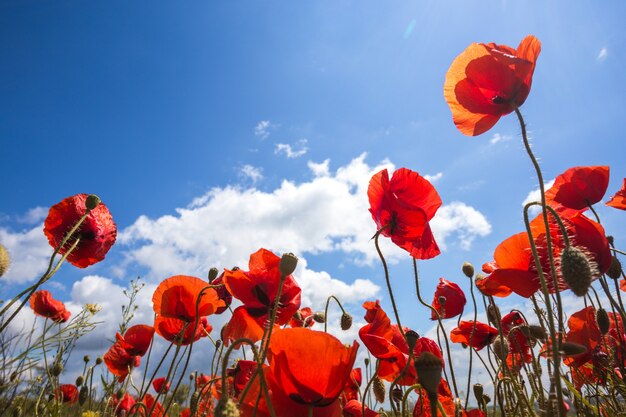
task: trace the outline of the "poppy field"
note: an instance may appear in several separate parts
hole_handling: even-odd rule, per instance
[[[0,416],[157,417],[365,417],[626,416],[626,313],[622,298],[626,283],[620,260],[626,253],[603,226],[594,206],[604,202],[612,209],[626,211],[626,177],[620,190],[609,190],[609,166],[573,166],[562,172],[548,188],[530,144],[522,108],[530,94],[535,66],[540,63],[541,41],[530,34],[516,48],[494,43],[473,43],[454,59],[446,73],[443,95],[459,133],[474,137],[490,131],[504,116],[518,119],[522,144],[539,184],[540,198],[523,207],[525,228],[503,240],[481,266],[466,263],[457,267],[471,290],[465,293],[456,281],[440,278],[434,294],[422,291],[418,264],[443,255],[429,224],[443,203],[434,185],[413,167],[379,171],[370,178],[367,194],[369,209],[376,231],[370,242],[379,256],[392,310],[385,311],[378,300],[362,300],[364,325],[358,328],[358,339],[346,344],[328,329],[328,308],[341,310],[340,331],[352,329],[354,319],[343,307],[340,298],[330,296],[323,311],[304,305],[296,271],[298,254],[277,254],[270,248],[260,248],[249,256],[249,264],[227,269],[210,268],[205,277],[182,275],[163,277],[151,296],[154,321],[142,323],[133,320],[134,303],[142,287],[131,283],[118,332],[110,335],[111,342],[101,356],[78,358],[71,353],[78,340],[94,328],[99,306],[90,303],[74,316],[48,285],[61,268],[85,268],[107,260],[107,253],[116,242],[117,226],[104,201],[94,194],[75,194],[50,207],[42,231],[50,245],[49,264],[39,280],[0,305]],[[410,288],[416,295],[416,308],[437,325],[436,338],[430,338],[402,325],[403,315],[394,298],[401,285],[392,277],[379,241],[386,239],[404,251],[414,267]],[[43,327],[16,334],[9,331],[24,309],[31,309]],[[501,302],[513,294],[533,305],[529,311],[505,310]],[[468,373],[452,366],[452,345],[462,346]],[[561,298],[561,292],[572,293],[584,301],[585,308],[573,311]],[[82,363],[82,374],[71,380],[64,371],[69,360]],[[0,276],[10,267],[11,256],[0,241]],[[193,348],[200,339],[211,341],[211,354]],[[204,355],[205,368],[192,369],[193,356]],[[214,327],[217,315],[227,318],[224,327]],[[167,346],[164,352],[152,350],[157,340]],[[451,332],[443,324],[455,323]]]

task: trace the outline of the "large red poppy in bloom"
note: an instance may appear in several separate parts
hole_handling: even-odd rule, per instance
[[[177,345],[185,346],[197,341],[201,338],[206,336],[212,331],[212,327],[208,322],[207,317],[202,317],[198,320],[198,324],[195,328],[195,321],[189,322],[182,320],[160,316],[156,316],[154,324],[154,328],[159,335],[168,341],[172,342]]]
[[[116,240],[117,228],[108,209],[105,204],[100,203],[91,211],[79,228],[59,252],[63,254],[75,242],[75,238],[80,238],[80,242],[67,258],[68,262],[77,267],[84,268],[102,260]],[[56,249],[61,243],[66,235],[86,212],[86,201],[89,194],[79,194],[66,198],[59,203],[51,207],[44,224],[44,232],[48,239],[51,246]]]
[[[71,315],[71,314],[65,307],[63,302],[53,299],[51,293],[46,290],[39,290],[32,294],[29,300],[31,308],[37,315],[48,318],[58,323],[63,323],[67,321]]]
[[[225,343],[244,337],[256,341],[262,338],[264,327],[268,318],[268,314],[275,303],[280,283],[281,274],[279,268],[280,258],[269,250],[261,248],[250,256],[249,265],[249,271],[238,270],[225,270],[223,279],[227,289],[234,297],[242,301],[243,305],[235,309],[231,318],[222,331],[222,337]],[[279,301],[280,306],[276,319],[275,325],[285,325],[300,308],[301,298],[301,290],[292,275],[288,275],[285,279]]]
[[[136,325],[128,329],[123,336],[118,333],[116,336],[116,341],[103,356],[104,361],[109,371],[121,381],[128,375],[131,369],[139,366],[141,356],[145,355],[152,341],[154,333],[154,328],[146,325]]]
[[[284,328],[276,331],[272,336],[269,347],[268,356],[269,367],[268,372],[269,380],[273,390],[280,388],[289,398],[299,404],[317,407],[327,407],[337,400],[349,379],[356,357],[359,344],[355,341],[351,347],[346,346],[336,338],[328,333],[301,328]]]
[[[482,322],[466,321],[460,321],[459,326],[452,330],[450,334],[450,340],[455,343],[462,343],[468,346],[475,348],[476,350],[480,350],[489,345],[499,334],[497,329]]]
[[[623,210],[626,210],[626,177],[623,180],[622,188],[614,194],[606,204],[608,206]]]
[[[508,238],[497,247],[494,253],[494,261],[483,265],[483,271],[489,275],[484,279],[477,281],[477,286],[484,294],[502,297],[508,296],[512,292],[524,297],[528,298],[541,288],[541,284],[531,252],[530,241],[526,232],[522,232]],[[597,268],[594,279],[606,272],[611,264],[612,258],[604,230],[601,225],[589,219],[579,212],[571,210],[566,217],[565,212],[561,213],[562,219],[567,229],[570,243],[584,251]],[[545,229],[542,214],[531,222],[531,229],[539,255],[542,267],[550,292],[555,292],[550,272],[549,257],[547,249]],[[550,214],[550,233],[552,241],[554,259],[558,259],[565,245],[559,229]],[[557,277],[559,290],[568,289],[567,285],[561,278],[560,271],[557,267]]]
[[[523,39],[517,49],[504,45],[473,43],[455,58],[448,71],[444,85],[444,96],[451,110],[454,123],[464,135],[477,136],[487,131],[496,124],[501,116],[511,113],[514,109],[514,105],[518,107],[524,103],[530,91],[535,64],[541,49],[541,41],[531,35]]]
[[[379,301],[373,302],[369,301],[362,304],[366,310],[365,319],[368,323],[359,330],[359,336],[372,355],[380,360],[378,371],[378,376],[382,379],[392,382],[397,378],[404,369],[409,359],[409,351],[407,342],[397,325],[391,323],[388,317],[380,305]],[[427,351],[433,353],[443,361],[442,353],[435,341],[425,337],[419,337],[413,350],[413,358],[419,357],[420,354]],[[411,363],[406,370],[403,377],[397,382],[401,385],[412,385],[417,383],[417,375],[414,367]],[[405,331],[410,330],[405,327]]]
[[[462,314],[466,302],[466,298],[463,292],[456,283],[440,278],[440,281],[436,288],[433,301],[431,305],[439,314],[442,319],[452,318]],[[437,317],[435,313],[431,311],[431,320],[437,320]],[[441,297],[445,300],[442,306],[440,302]]]
[[[225,306],[225,302],[219,298],[218,293],[212,288],[206,288],[210,285],[205,281],[191,276],[177,275],[166,279],[161,282],[155,291],[152,299],[154,312],[163,317],[173,318],[189,322],[195,321],[196,317],[202,317],[214,314],[221,307]]]
[[[553,185],[545,193],[547,204],[557,208],[560,205],[566,208],[576,210],[585,210],[590,206],[600,201],[606,192],[609,181],[609,166],[588,166],[586,167],[573,167],[556,177]]]
[[[429,259],[439,255],[440,251],[434,239],[429,223],[442,203],[441,199],[432,184],[417,173],[406,168],[400,168],[394,172],[390,180],[387,169],[382,170],[371,178],[368,189],[368,195],[372,217],[383,236],[390,237],[393,243],[409,252],[412,257],[418,259]]]

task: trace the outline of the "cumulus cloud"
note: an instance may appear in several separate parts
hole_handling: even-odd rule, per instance
[[[427,175],[429,174],[424,175],[424,178],[427,180],[432,183],[436,182],[442,178],[444,173],[440,172],[433,175]]]
[[[269,130],[272,125],[269,120],[263,120],[259,122],[258,123],[254,130],[255,136],[257,136],[261,138],[261,139],[265,139],[270,136]]]
[[[486,236],[491,233],[491,226],[484,215],[472,207],[460,202],[453,202],[441,207],[431,222],[431,226],[436,239],[442,250],[445,250],[450,236],[456,236],[460,247],[465,250],[469,250],[475,238],[479,236]]]
[[[316,163],[312,161],[307,162],[308,167],[311,171],[315,177],[320,177],[329,176],[330,174],[329,165],[330,161],[331,160],[327,159],[320,163]]]
[[[607,59],[608,55],[608,49],[605,47],[603,47],[599,52],[596,59],[601,62]]]
[[[308,150],[307,143],[307,139],[300,139],[293,145],[280,143],[276,144],[275,149],[275,154],[284,154],[287,158],[292,159],[298,158],[306,154]]]
[[[43,225],[39,225],[30,229],[18,232],[14,232],[4,228],[0,228],[0,242],[7,248],[12,260],[9,269],[2,278],[2,280],[11,284],[22,284],[34,281],[46,270],[48,260],[52,253],[52,250],[43,232]]]
[[[247,164],[242,166],[239,175],[242,178],[250,180],[253,184],[257,182],[263,178],[262,170],[261,168],[252,166],[252,165]]]
[[[48,213],[49,209],[45,207],[38,206],[29,210],[23,215],[18,218],[18,222],[27,224],[32,225],[40,223],[44,220]]]
[[[510,141],[513,137],[510,135],[503,135],[499,133],[494,133],[491,139],[490,138],[490,143],[493,145],[500,142]]]
[[[540,190],[537,186],[537,188],[529,192],[527,196],[522,203],[522,207],[531,202],[541,202],[541,195]],[[538,215],[541,211],[541,206],[533,206],[529,208],[529,215]],[[553,179],[543,184],[546,191],[553,186],[555,179]]]

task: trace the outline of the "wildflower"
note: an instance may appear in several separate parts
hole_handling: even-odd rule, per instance
[[[342,395],[342,399],[344,403],[354,399],[358,399],[359,389],[362,383],[362,372],[361,368],[354,368],[351,372],[350,377],[346,383],[343,390]]]
[[[466,302],[466,298],[463,292],[456,283],[440,278],[439,284],[437,285],[433,301],[431,305],[439,314],[442,319],[452,318],[462,314]],[[445,297],[445,306],[442,306],[440,302],[440,297]],[[436,320],[437,318],[436,314],[431,311],[431,320]]]
[[[437,192],[430,182],[415,172],[405,168],[400,168],[394,172],[390,180],[387,169],[382,170],[371,178],[368,189],[368,195],[370,206],[369,210],[378,229],[383,236],[390,237],[393,243],[410,253],[413,258],[420,259],[429,259],[439,255],[440,251],[434,239],[429,223],[442,203]]]
[[[545,195],[547,204],[554,206],[562,205],[564,208],[575,210],[585,210],[591,205],[600,201],[604,195],[607,189],[609,181],[609,166],[587,166],[583,167],[572,167],[556,177],[553,185],[546,191]]]
[[[63,302],[53,299],[51,293],[46,290],[39,290],[32,294],[30,298],[30,306],[36,315],[49,318],[53,321],[60,323],[68,321],[71,314],[65,307]]]
[[[363,414],[363,404],[356,399],[352,399],[345,404],[343,408],[342,413],[343,417],[378,417],[380,414],[370,409],[366,405],[365,410],[365,414]]]
[[[292,317],[287,324],[291,327],[312,327],[316,321],[313,318],[313,310],[309,307],[304,307],[306,308],[299,309]]]
[[[116,341],[104,355],[104,361],[107,367],[112,374],[117,376],[120,381],[123,381],[131,369],[140,365],[140,359],[147,351],[152,341],[154,333],[154,328],[146,325],[135,325],[128,329],[123,336],[117,332],[116,337]]]
[[[81,269],[103,260],[109,250],[116,240],[117,228],[108,209],[105,204],[101,203],[92,209],[75,233],[69,239],[64,247],[60,248],[59,253],[64,254],[77,238],[81,238],[75,249],[67,256],[67,261]],[[56,249],[79,220],[87,211],[86,203],[89,195],[85,194],[79,194],[66,198],[50,208],[49,213],[44,223],[44,232],[51,246]]]
[[[155,291],[152,299],[154,312],[161,316],[192,322],[198,317],[204,317],[215,313],[219,307],[223,307],[225,305],[224,301],[220,299],[217,292],[212,288],[207,288],[209,284],[201,279],[194,277],[181,275],[177,275],[166,279],[161,282]]]
[[[169,341],[182,346],[188,345],[206,336],[212,331],[212,327],[208,322],[207,317],[201,317],[198,321],[198,325],[196,326],[195,320],[191,322],[157,315],[155,319],[154,326],[157,334]]]
[[[613,195],[605,205],[616,208],[622,210],[626,210],[626,177],[623,180],[622,188]]]
[[[517,50],[505,45],[474,43],[465,49],[452,63],[446,75],[444,86],[444,96],[450,108],[455,125],[464,135],[477,136],[487,131],[496,124],[500,117],[508,114],[524,103],[530,91],[535,64],[541,49],[541,42],[530,34],[522,40]]]
[[[222,337],[226,343],[244,337],[257,341],[261,339],[268,318],[268,313],[274,307],[281,279],[280,258],[267,249],[260,249],[250,256],[249,271],[235,270],[224,270],[224,283],[229,292],[236,298],[242,301],[243,305],[235,309],[231,318],[223,330]],[[301,290],[292,275],[286,275],[284,279],[279,301],[280,306],[276,318],[275,325],[283,325],[287,323],[300,307],[301,297]]]
[[[459,326],[452,330],[450,334],[450,340],[455,343],[462,343],[479,350],[492,343],[492,341],[498,336],[498,330],[484,323],[471,321],[460,321]]]
[[[153,380],[152,386],[157,393],[164,394],[168,392],[170,388],[170,384],[165,377],[161,377]]]
[[[78,400],[78,390],[76,386],[72,384],[61,384],[58,389],[57,393],[55,395],[57,399],[64,403],[73,404]]]

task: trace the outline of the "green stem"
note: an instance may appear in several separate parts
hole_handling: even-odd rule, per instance
[[[384,257],[380,249],[379,242],[379,237],[381,233],[384,228],[377,231],[374,237],[375,247],[383,265],[384,270],[385,278],[393,309],[399,329],[403,337],[403,338],[407,338],[405,336],[404,330],[401,324],[399,315],[392,289],[389,276],[388,268]]]
[[[325,307],[325,311],[324,316],[325,320],[324,325],[324,332],[327,332],[328,314],[329,304],[332,298],[333,299],[334,299],[342,311],[343,315],[344,314],[346,313],[340,301],[333,295],[332,295],[327,298],[327,299]]]

